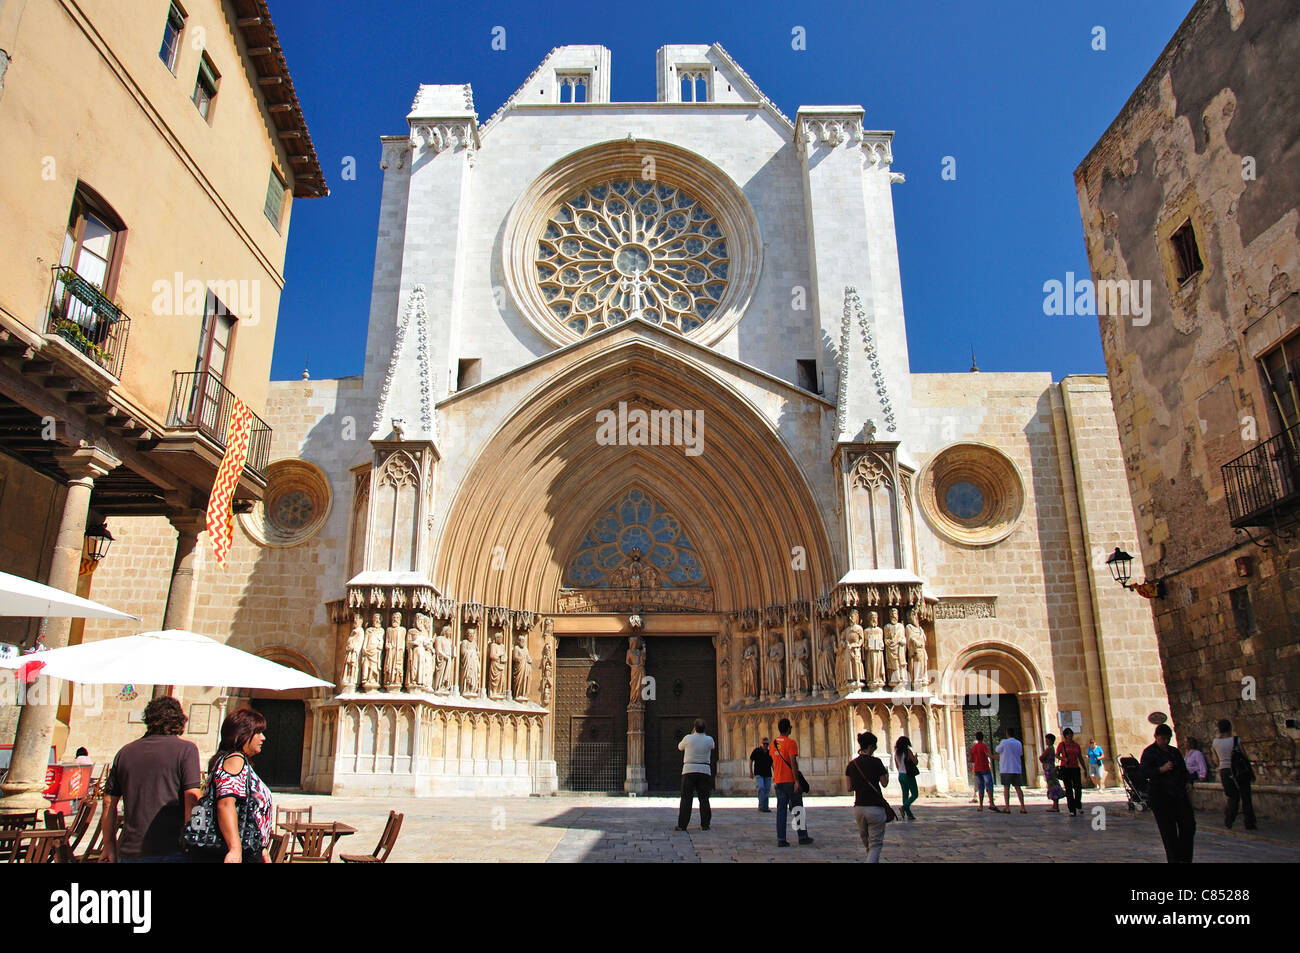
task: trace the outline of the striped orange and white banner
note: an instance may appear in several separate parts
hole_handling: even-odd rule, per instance
[[[218,565],[224,568],[226,559],[232,545],[233,533],[233,495],[245,467],[248,451],[251,426],[251,412],[241,400],[235,397],[227,441],[226,451],[216,476],[206,510],[206,527]]]

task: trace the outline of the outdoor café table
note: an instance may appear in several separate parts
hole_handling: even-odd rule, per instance
[[[328,845],[322,843],[321,856],[327,859],[332,858],[332,851],[339,837],[355,834],[357,829],[345,823],[324,821],[313,821],[309,822],[292,822],[281,825],[282,829],[298,840],[300,846],[305,845],[306,836],[309,832],[318,831],[330,836]]]

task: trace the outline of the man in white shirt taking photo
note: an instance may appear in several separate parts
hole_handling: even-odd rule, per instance
[[[711,810],[709,799],[711,784],[711,761],[715,743],[713,738],[705,733],[705,722],[701,719],[695,719],[693,732],[682,739],[678,747],[684,754],[681,785],[681,796],[677,831],[686,831],[690,819],[694,797],[698,796],[700,803],[700,829],[707,832],[710,828]]]

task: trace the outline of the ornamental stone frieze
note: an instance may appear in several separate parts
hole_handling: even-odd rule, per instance
[[[893,132],[864,132],[861,139],[864,161],[868,166],[886,168],[892,164],[892,144]]]
[[[412,144],[409,137],[384,137],[381,154],[380,168],[385,171],[392,169],[400,171],[405,169],[412,149]]]
[[[941,597],[934,609],[934,617],[938,619],[988,619],[997,618],[997,596],[956,596],[954,597]]]
[[[863,137],[861,114],[846,113],[842,114],[819,115],[815,118],[799,115],[796,140],[809,154],[820,144],[833,149],[845,144],[852,147],[861,142]]]
[[[437,155],[449,150],[466,150],[472,156],[478,146],[478,138],[475,124],[471,119],[460,120],[418,123],[413,125],[410,140],[412,148],[421,153],[430,153]]]
[[[712,589],[668,589],[603,588],[599,589],[560,589],[557,596],[557,611],[567,613],[630,612],[642,609],[652,609],[675,612],[711,612],[715,609]]]

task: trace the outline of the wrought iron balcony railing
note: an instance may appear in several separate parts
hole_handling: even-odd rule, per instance
[[[58,334],[73,347],[117,379],[121,378],[130,320],[99,288],[68,266],[53,266],[52,283],[48,307],[46,333]]]
[[[197,430],[224,450],[227,444],[231,415],[234,409],[235,395],[210,371],[196,372],[174,372],[174,379],[167,420],[170,428]],[[252,414],[247,457],[245,466],[247,471],[264,479],[268,462],[272,430],[259,416]]]
[[[1296,425],[1253,448],[1222,467],[1231,524],[1235,527],[1270,525],[1287,510],[1300,504],[1300,454],[1296,451],[1300,444],[1300,425]]]

